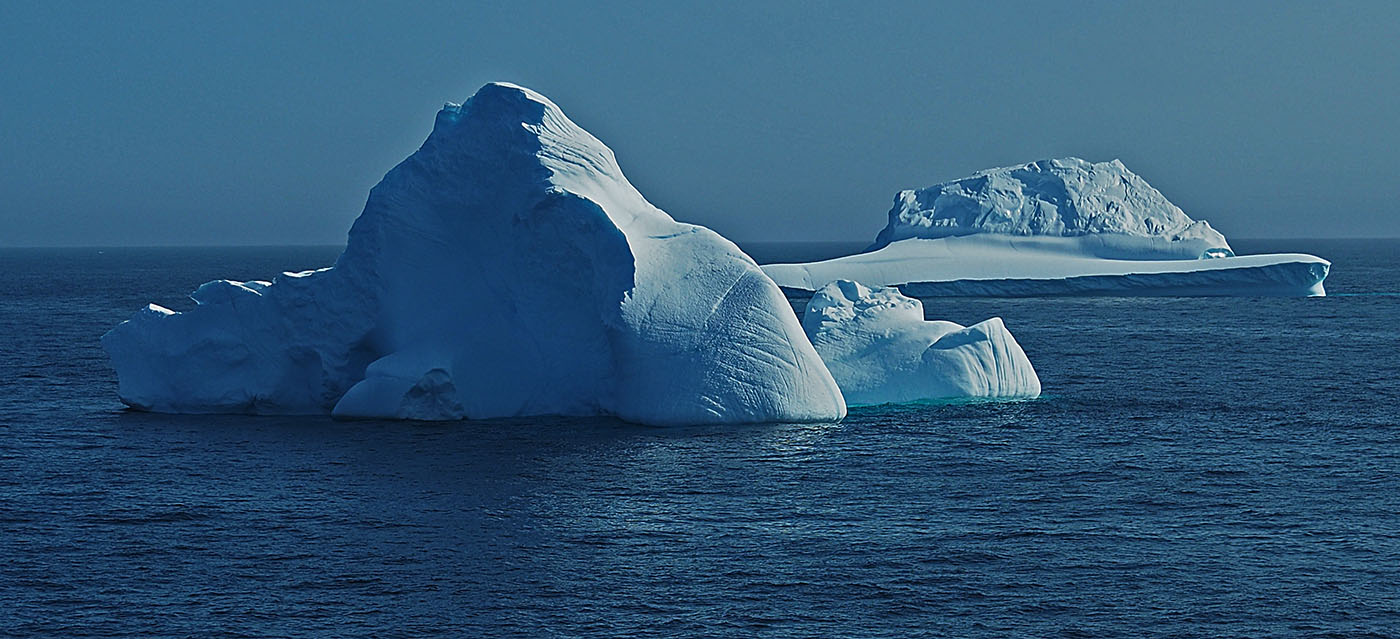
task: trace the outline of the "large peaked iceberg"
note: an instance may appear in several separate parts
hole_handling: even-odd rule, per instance
[[[925,321],[922,302],[902,295],[894,288],[871,289],[856,282],[841,280],[830,283],[815,293],[807,305],[803,320],[804,329],[834,376],[851,406],[963,398],[1034,398],[1041,393],[1040,380],[1023,350],[998,317],[967,327],[948,321]]]
[[[1119,161],[1092,163],[1076,158],[1063,158],[983,171],[962,179],[897,194],[886,225],[865,253],[815,263],[766,265],[763,270],[784,288],[812,291],[835,279],[852,279],[868,285],[896,285],[913,295],[1321,295],[1330,263],[1312,255],[1292,254],[1235,256],[1223,236],[1204,221],[1195,221]]]
[[[375,186],[334,268],[280,276],[275,283],[215,281],[195,291],[196,309],[178,314],[152,305],[102,338],[119,376],[121,399],[132,407],[165,412],[329,413],[345,417],[445,419],[538,415],[611,415],[648,425],[837,420],[846,413],[839,389],[807,339],[778,287],[734,244],[706,228],[677,222],[648,202],[624,177],[610,149],[571,121],[547,98],[518,86],[490,83],[463,104],[443,107],[426,142]]]

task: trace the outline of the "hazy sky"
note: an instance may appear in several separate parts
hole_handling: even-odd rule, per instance
[[[507,80],[535,88],[614,149],[629,179],[653,202],[681,220],[705,224],[737,240],[870,240],[882,227],[894,192],[961,177],[980,169],[1063,155],[1122,160],[1185,210],[1234,238],[1400,236],[1400,3],[1090,2],[867,2],[610,3],[456,2],[424,5],[278,2],[64,3],[0,2],[0,245],[341,244],[371,185],[423,141],[442,102],[464,100],[486,81]]]

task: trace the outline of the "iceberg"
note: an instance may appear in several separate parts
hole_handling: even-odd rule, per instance
[[[836,279],[850,279],[870,285],[894,285],[915,296],[1146,295],[1197,296],[1320,296],[1331,263],[1309,254],[1235,255],[1224,237],[1204,221],[1193,220],[1118,160],[1094,164],[1074,157],[982,171],[973,176],[923,189],[900,191],[875,242],[865,253],[812,263],[764,265],[764,271],[785,289],[812,291]]]
[[[520,86],[487,84],[465,103],[445,105],[425,143],[375,185],[333,268],[284,274],[272,282],[211,281],[192,293],[196,308],[179,314],[151,304],[101,339],[118,375],[121,401],[136,409],[180,413],[331,414],[338,417],[444,420],[540,415],[607,416],[653,425],[839,420],[846,411],[840,390],[806,337],[780,289],[734,243],[703,227],[678,222],[648,202],[624,177],[612,152],[543,96]]]
[[[946,321],[926,321],[921,301],[901,295],[896,288],[872,289],[853,281],[841,280],[829,283],[814,294],[806,308],[802,326],[839,385],[848,403],[852,406],[961,398],[1034,398],[1041,393],[1040,381],[1025,353],[998,317],[967,327]]]

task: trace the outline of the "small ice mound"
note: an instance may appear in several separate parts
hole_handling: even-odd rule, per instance
[[[893,287],[872,289],[850,280],[837,280],[816,291],[807,306],[802,327],[831,372],[850,406],[964,398],[1034,398],[1041,392],[1040,381],[1026,355],[999,318],[992,318],[967,328],[949,321],[925,321],[922,302],[903,295]]]

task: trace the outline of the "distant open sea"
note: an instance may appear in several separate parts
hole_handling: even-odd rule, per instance
[[[326,418],[156,415],[124,411],[99,336],[148,302],[189,309],[188,292],[211,278],[259,279],[332,263],[339,248],[99,249],[0,249],[0,636],[93,637],[923,637],[1395,637],[1400,625],[1400,240],[1306,241],[1233,243],[1239,252],[1301,251],[1333,260],[1325,299],[1063,298],[924,300],[929,317],[968,323],[999,315],[1026,350],[1045,387],[1038,401],[859,408],[840,424],[657,429],[608,420],[547,418],[451,423],[336,422]],[[850,245],[754,245],[746,247],[761,261],[833,256]]]

